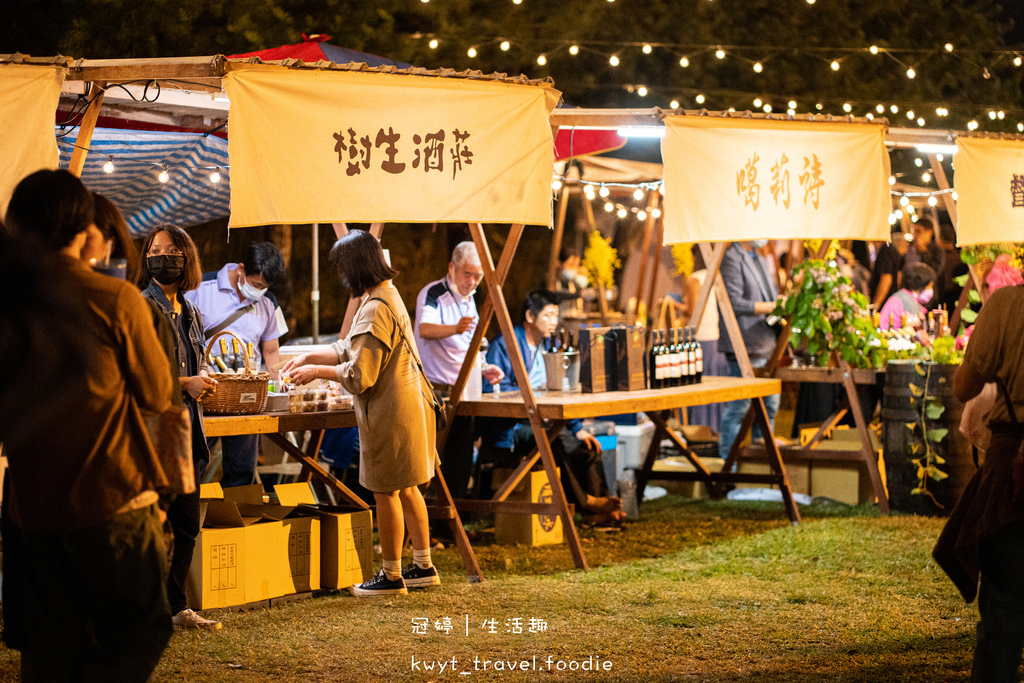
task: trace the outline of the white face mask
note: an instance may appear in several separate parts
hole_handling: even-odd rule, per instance
[[[768,244],[768,239],[758,239],[756,240],[751,240],[749,243],[752,249],[760,249]]]
[[[266,292],[268,288],[258,289],[247,282],[244,278],[240,278],[239,287],[240,293],[247,299],[255,301],[259,300]]]

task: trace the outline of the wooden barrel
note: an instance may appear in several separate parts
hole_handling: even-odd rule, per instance
[[[971,446],[959,432],[959,427],[963,405],[953,397],[952,379],[957,366],[896,361],[887,364],[881,416],[883,421],[883,452],[890,506],[892,510],[923,515],[949,515],[975,470]],[[937,506],[928,495],[911,495],[918,482],[916,466],[909,461],[917,456],[909,452],[909,445],[915,442],[907,425],[920,419],[919,407],[911,406],[912,391],[911,384],[926,390],[925,395],[939,397],[946,409],[938,420],[926,420],[927,429],[946,428],[949,432],[942,441],[934,445],[935,451],[947,461],[938,468],[948,474],[948,478],[942,481],[927,480],[927,488],[942,507]],[[918,373],[915,365],[929,373],[927,389],[925,385],[926,376]]]

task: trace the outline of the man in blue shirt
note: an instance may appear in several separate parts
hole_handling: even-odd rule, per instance
[[[562,484],[569,502],[576,505],[585,515],[586,523],[619,523],[624,517],[621,508],[621,499],[609,496],[603,470],[600,446],[595,438],[582,427],[582,420],[570,420],[551,443],[556,463],[560,469]],[[546,350],[545,341],[557,330],[559,319],[558,299],[551,291],[536,290],[527,294],[523,312],[523,323],[514,327],[517,343],[527,369],[531,388],[538,389],[546,383],[546,372],[541,352]],[[496,418],[488,420],[479,420],[482,439],[481,458],[492,461],[499,466],[514,466],[536,446],[529,421]],[[493,391],[518,391],[519,387],[511,362],[505,337],[497,337],[487,352],[487,361],[503,370],[505,376]]]

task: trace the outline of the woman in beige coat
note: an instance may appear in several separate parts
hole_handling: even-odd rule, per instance
[[[435,458],[435,422],[431,391],[423,375],[415,349],[411,324],[401,297],[391,281],[398,273],[387,265],[379,241],[367,232],[355,230],[336,241],[330,256],[342,282],[354,297],[364,297],[347,338],[333,343],[329,349],[302,354],[284,366],[282,373],[299,384],[319,379],[336,380],[353,395],[360,441],[360,483],[375,494],[383,568],[372,580],[351,588],[353,595],[366,596],[408,593],[406,588],[439,585],[441,581],[430,559],[427,507],[418,487],[433,479]],[[413,563],[401,568],[401,547],[406,523],[413,546]]]

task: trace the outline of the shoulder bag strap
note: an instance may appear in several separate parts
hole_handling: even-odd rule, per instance
[[[1006,403],[1010,418],[1015,425],[1019,425],[1019,424],[1009,392],[1002,380],[997,378],[996,382],[1001,390],[1005,403]]]
[[[403,342],[410,351],[422,378],[426,382],[435,403],[437,399],[432,384],[426,375],[417,351],[413,345],[408,340],[404,332],[404,326],[393,309],[383,298],[377,297],[373,297],[367,301],[380,301],[391,314],[395,321]]]
[[[252,310],[255,305],[256,304],[238,309],[219,324],[210,329],[204,330],[206,338],[212,338],[236,321],[244,314]]]

